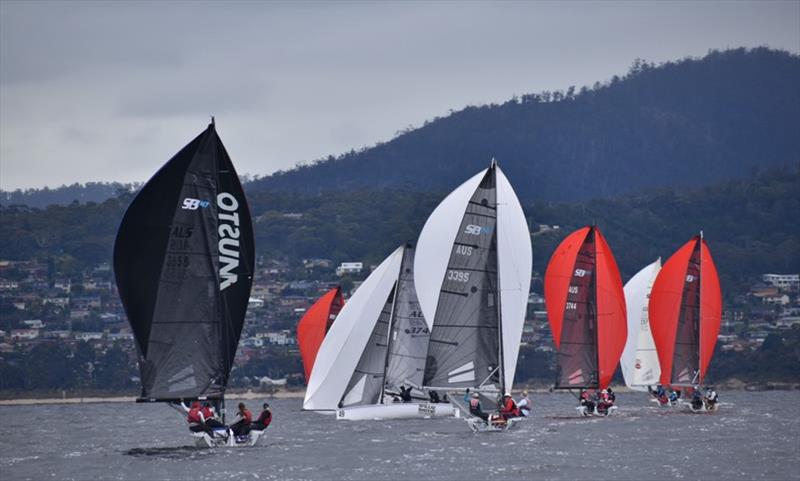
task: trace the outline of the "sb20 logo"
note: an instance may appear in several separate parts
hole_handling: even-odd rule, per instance
[[[196,210],[200,207],[204,208],[208,207],[209,203],[208,201],[186,197],[183,201],[181,209],[186,210]]]

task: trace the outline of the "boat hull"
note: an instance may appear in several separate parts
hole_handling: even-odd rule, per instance
[[[223,430],[216,430],[214,436],[204,432],[192,432],[191,435],[197,447],[202,448],[217,448],[221,447],[230,448],[251,447],[257,445],[263,434],[262,430],[252,430],[245,436],[227,436]]]
[[[365,420],[406,419],[424,419],[436,417],[460,417],[460,410],[452,405],[447,403],[395,403],[391,404],[384,404],[356,406],[338,409],[336,413],[337,420],[348,420],[352,421]]]

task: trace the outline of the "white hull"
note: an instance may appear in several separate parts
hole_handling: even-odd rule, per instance
[[[239,437],[227,435],[224,430],[215,430],[214,437],[204,432],[192,432],[190,433],[194,440],[197,447],[203,448],[226,447],[238,448],[239,447],[251,447],[257,444],[263,433],[261,430],[251,430],[248,435]]]
[[[406,419],[425,419],[435,417],[460,417],[460,410],[452,405],[447,403],[395,403],[391,404],[384,404],[356,406],[338,409],[336,413],[337,420],[350,420],[354,421],[363,420]]]
[[[590,412],[586,406],[577,406],[576,409],[580,415],[586,417],[590,416],[605,417],[616,413],[617,409],[617,406],[613,406],[609,407],[605,414],[599,411],[595,405],[594,410]]]
[[[505,423],[487,423],[477,416],[466,419],[469,428],[475,433],[494,432],[501,432],[513,429],[526,420],[526,417],[517,417],[508,419]]]

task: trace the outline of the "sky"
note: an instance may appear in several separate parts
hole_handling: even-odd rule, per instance
[[[515,95],[587,85],[626,73],[635,57],[656,62],[703,56],[710,49],[768,46],[800,54],[800,0],[778,1],[494,1],[431,1],[267,2],[35,1],[0,0],[0,189],[8,190],[95,181],[144,182],[169,158],[205,128],[212,115],[239,174],[265,175],[306,162],[391,140],[400,131],[469,105],[501,103]]]

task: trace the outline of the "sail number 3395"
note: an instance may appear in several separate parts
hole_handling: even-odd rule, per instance
[[[470,277],[470,273],[468,272],[453,270],[448,270],[447,275],[447,279],[452,281],[461,282],[465,283],[469,281]]]

